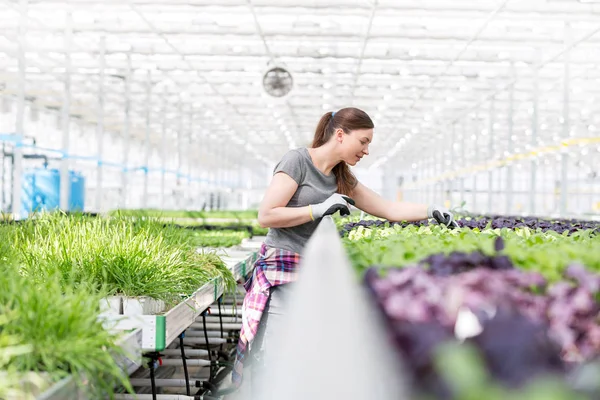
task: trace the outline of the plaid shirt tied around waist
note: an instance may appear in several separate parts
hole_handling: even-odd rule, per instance
[[[269,247],[264,242],[261,247],[259,257],[256,262],[251,276],[244,285],[246,292],[242,307],[242,326],[236,352],[236,358],[232,374],[232,383],[238,387],[242,384],[243,365],[249,349],[257,333],[260,321],[269,299],[271,287],[294,282],[297,276],[297,271],[300,259],[300,255],[291,251]]]

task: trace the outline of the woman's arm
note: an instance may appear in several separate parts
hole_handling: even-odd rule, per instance
[[[258,222],[261,227],[266,228],[283,228],[296,226],[311,221],[311,219],[308,206],[302,207],[286,207],[292,197],[298,188],[297,182],[285,173],[281,172],[275,174],[267,190],[259,208],[258,217]]]
[[[417,221],[427,219],[427,205],[404,202],[395,202],[387,200],[383,198],[369,188],[359,182],[351,196],[355,202],[356,207],[374,216],[386,219],[393,222],[402,221]]]

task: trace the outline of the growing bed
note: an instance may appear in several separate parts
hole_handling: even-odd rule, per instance
[[[584,379],[587,373],[600,378],[597,362],[600,356],[600,223],[591,221],[555,220],[494,216],[458,219],[459,228],[454,230],[426,221],[411,223],[393,223],[377,220],[338,223],[346,250],[359,277],[365,284],[387,323],[391,338],[391,345],[407,362],[415,385],[423,394],[441,398],[539,398],[550,399],[593,398],[599,394],[598,379]],[[538,384],[534,381],[549,376],[567,377],[569,383]],[[464,343],[449,353],[447,343]],[[473,378],[457,382],[467,370]]]

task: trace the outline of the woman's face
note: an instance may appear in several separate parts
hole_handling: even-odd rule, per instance
[[[364,129],[351,131],[347,134],[343,133],[342,129],[338,129],[343,134],[335,137],[340,139],[341,146],[342,160],[353,167],[365,156],[369,154],[369,146],[372,141],[373,135],[373,129]]]

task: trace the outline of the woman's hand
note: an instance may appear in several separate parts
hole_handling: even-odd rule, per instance
[[[350,215],[350,204],[354,205],[354,201],[350,198],[346,196],[342,195],[338,193],[335,193],[322,203],[313,204],[308,207],[311,211],[311,218],[314,220],[321,218],[325,216],[334,214],[335,212],[339,211],[342,216]]]
[[[438,223],[443,224],[449,227],[453,227],[457,226],[456,222],[454,221],[453,214],[448,210],[444,207],[436,205],[430,205],[427,210],[427,214],[428,218],[434,218]]]

